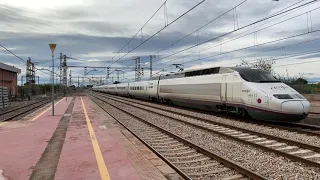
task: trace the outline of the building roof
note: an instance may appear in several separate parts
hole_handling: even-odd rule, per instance
[[[13,72],[17,73],[21,73],[21,69],[15,68],[17,67],[12,66],[2,63],[0,63],[0,69],[2,69]]]

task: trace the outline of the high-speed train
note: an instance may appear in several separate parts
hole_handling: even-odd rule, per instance
[[[134,98],[145,99],[200,109],[211,111],[232,113],[243,116],[249,116],[254,119],[261,120],[292,121],[298,121],[306,118],[310,110],[310,103],[300,94],[292,88],[273,77],[269,72],[263,70],[246,67],[214,67],[205,69],[189,70],[159,76],[147,81],[97,86],[93,86],[93,91],[97,91],[122,96],[128,96]]]

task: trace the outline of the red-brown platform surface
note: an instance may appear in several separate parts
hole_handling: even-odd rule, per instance
[[[112,179],[128,179],[132,180],[139,179],[166,179],[164,175],[169,174],[174,174],[175,172],[159,159],[143,145],[136,140],[132,135],[128,135],[128,131],[119,129],[119,125],[115,125],[115,121],[105,113],[87,97],[76,97],[68,129],[61,152],[57,168],[54,179],[110,179],[103,175],[107,174]],[[45,113],[41,112],[37,112],[34,116],[27,120],[8,122],[4,124],[0,124],[0,167],[3,171],[3,175],[9,179],[20,180],[30,179],[29,178],[47,146],[51,137],[55,131],[60,120],[64,115],[72,99],[70,96],[67,101],[61,100],[55,107],[55,116],[51,116],[51,109],[47,108]],[[97,142],[96,147],[98,147],[102,155],[99,160],[99,152],[92,147],[95,140]],[[89,133],[89,126],[92,126],[95,136]],[[82,104],[82,100],[89,118],[86,120],[85,112]],[[87,124],[88,120],[92,125]],[[106,164],[102,167],[101,164]]]

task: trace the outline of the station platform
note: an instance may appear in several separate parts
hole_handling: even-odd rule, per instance
[[[48,106],[28,116],[25,120],[2,123],[0,125],[0,179],[16,180],[37,179],[66,179],[70,180],[77,179],[101,179],[105,180],[112,179],[122,180],[149,179],[159,180],[168,179],[180,179],[176,172],[167,165],[150,150],[129,132],[95,104],[86,96],[78,96],[61,99],[55,103],[55,115],[51,116],[51,108]]]

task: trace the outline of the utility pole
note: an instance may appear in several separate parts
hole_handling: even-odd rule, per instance
[[[117,82],[119,82],[119,71],[122,71],[117,69],[115,70],[117,73]]]
[[[107,77],[109,80],[110,71],[110,67],[107,67]]]
[[[67,67],[68,69],[66,61],[66,55],[63,55],[63,70],[62,79],[64,87],[64,92],[66,100],[67,102],[67,94],[66,96],[67,92]]]
[[[72,81],[71,77],[72,71],[70,69],[69,78],[69,86],[71,86],[71,81]]]
[[[134,60],[136,60],[135,67],[135,81],[140,81],[141,79],[140,68],[141,70],[140,66],[141,68],[140,63],[140,57],[139,57]]]
[[[60,54],[60,64],[59,68],[60,72],[60,84],[62,84],[62,78],[63,64],[63,56],[61,52]]]
[[[78,77],[78,87],[80,87],[79,84],[79,74]]]
[[[154,56],[150,55],[150,63],[149,61],[150,69],[150,81],[152,78],[152,57]]]
[[[67,68],[66,55],[63,55],[63,68],[64,66],[63,71],[63,83],[67,88]]]
[[[141,68],[141,76],[144,77],[144,68]]]
[[[35,71],[34,62],[33,64],[30,56],[27,61],[26,77],[26,81],[28,89],[29,99],[31,95],[31,94],[33,90],[33,85],[35,82]]]
[[[84,77],[82,77],[82,85],[83,87],[85,80],[84,82]]]

